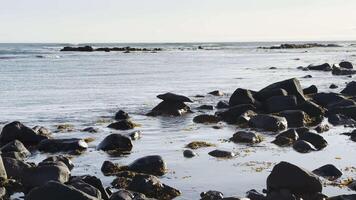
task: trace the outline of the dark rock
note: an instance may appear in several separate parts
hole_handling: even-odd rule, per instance
[[[220,200],[224,198],[223,193],[222,193],[218,191],[209,191],[205,192],[202,192],[200,195],[201,199],[199,200]]]
[[[319,105],[326,107],[331,104],[334,104],[340,101],[344,100],[346,99],[342,96],[336,93],[318,93],[313,96],[313,101],[314,101]]]
[[[133,146],[131,141],[130,138],[127,137],[120,134],[112,134],[108,136],[98,145],[97,149],[100,150],[106,151],[123,152],[129,152],[132,150]]]
[[[350,99],[346,99],[339,101],[335,103],[330,104],[327,106],[328,107],[326,108],[330,110],[344,107],[350,106],[352,106],[356,105],[355,101]]]
[[[326,44],[312,43],[309,43],[305,44],[282,44],[278,46],[266,47],[260,47],[258,48],[265,49],[298,49],[309,48],[313,48],[320,47],[318,48],[335,47],[340,47],[340,45],[334,44]]]
[[[217,90],[207,93],[210,94],[214,96],[223,96],[224,94],[224,93],[218,90]]]
[[[31,167],[32,166],[20,160],[17,160],[12,158],[4,157],[0,165],[0,174],[3,179],[4,176],[2,170],[3,169],[7,170],[6,171],[5,176],[6,174],[8,178],[19,180],[23,177],[23,174],[25,170]]]
[[[160,115],[167,116],[180,116],[185,114],[191,112],[190,108],[183,102],[168,101],[164,101],[160,103],[150,111],[147,115],[150,116],[162,116]]]
[[[343,115],[347,117],[352,118],[354,120],[356,120],[356,106],[344,106],[346,107],[342,107],[331,109],[328,111],[328,116],[335,114],[338,114]]]
[[[251,200],[266,200],[266,197],[262,194],[253,189],[253,190],[248,191],[246,197],[250,199]]]
[[[338,86],[334,84],[332,84],[328,87],[331,89],[335,89],[339,87]]]
[[[75,138],[70,138],[72,139],[50,139],[42,140],[38,145],[38,150],[41,151],[50,153],[63,152],[80,152],[85,151],[88,147],[88,145],[84,140]]]
[[[27,188],[32,188],[36,187],[41,186],[52,180],[57,182],[64,183],[68,181],[70,176],[70,172],[68,168],[66,167],[61,166],[57,165],[42,165],[44,166],[33,167],[24,169],[22,178],[21,178],[23,185]]]
[[[249,110],[251,110],[253,111],[257,109],[252,105],[248,104],[242,104],[244,105],[240,105],[232,107],[225,111],[216,113],[216,115],[222,119],[224,121],[228,123],[233,124],[237,122],[237,120],[240,116],[240,115]]]
[[[187,97],[182,95],[178,95],[173,93],[167,93],[163,94],[157,95],[157,99],[158,98],[164,101],[177,102],[193,102],[192,100]]]
[[[94,51],[93,47],[89,46],[77,47],[73,47],[67,46],[63,48],[59,51],[73,51],[86,52],[90,52]]]
[[[312,75],[306,75],[302,78],[312,78]]]
[[[297,109],[300,110],[304,111],[307,115],[314,118],[318,118],[322,119],[325,113],[325,109],[318,105],[310,101],[305,101],[305,102],[297,106]]]
[[[228,102],[229,101],[225,101],[223,100],[224,101],[219,101],[217,104],[216,108],[219,109],[223,109],[231,107],[230,106]]]
[[[120,110],[117,112],[116,111],[115,118],[117,120],[126,120],[130,118],[128,114],[129,113],[124,112],[126,111]]]
[[[275,166],[272,170],[271,174],[267,177],[267,193],[271,193],[275,191],[279,191],[284,189],[289,190],[292,194],[296,195],[309,194],[313,194],[318,193],[322,191],[322,185],[319,179],[309,171],[305,170],[287,162],[281,162]]]
[[[343,76],[356,74],[356,70],[344,69],[334,65],[332,69],[332,75]]]
[[[197,156],[196,155],[196,153],[191,150],[184,150],[183,155],[185,156],[183,157],[190,158]]]
[[[86,183],[91,185],[92,186],[96,188],[100,191],[101,195],[104,200],[108,200],[110,196],[106,190],[105,189],[101,181],[101,180],[94,176],[86,175],[83,176],[71,177],[71,180],[79,180]]]
[[[332,69],[331,65],[327,63],[323,63],[325,64],[317,65],[310,65],[307,67],[309,70],[324,71],[331,71]]]
[[[285,137],[276,137],[276,139],[271,142],[279,146],[283,147],[292,145],[294,141],[292,139]]]
[[[205,147],[211,147],[215,146],[214,144],[202,141],[193,141],[186,145],[187,148],[193,149],[197,149]]]
[[[214,150],[208,153],[208,154],[213,157],[220,158],[231,158],[235,156],[236,155],[232,152],[223,150]]]
[[[51,135],[51,131],[48,129],[42,126],[36,126],[32,128],[38,135],[47,136]]]
[[[334,126],[343,125],[356,125],[356,121],[350,118],[343,115],[337,114],[332,114],[328,116],[328,122]]]
[[[252,144],[259,143],[262,141],[261,136],[260,136],[253,132],[237,131],[230,140],[236,143],[248,143]]]
[[[239,88],[237,89],[236,89],[230,98],[229,103],[230,107],[235,106],[243,104],[249,104],[253,105],[257,102],[256,101],[253,96],[252,92],[249,90]]]
[[[47,158],[42,161],[43,162],[54,162],[54,163],[58,162],[62,162],[67,166],[69,170],[72,170],[74,168],[74,164],[72,162],[68,157],[61,155],[55,155],[57,156],[52,156]]]
[[[326,178],[330,180],[335,180],[341,177],[342,176],[342,172],[337,168],[333,165],[332,164],[328,164],[312,171],[315,174],[322,177]]]
[[[312,85],[307,88],[303,89],[303,92],[305,95],[314,94],[318,92],[318,88],[314,85]]]
[[[320,150],[326,147],[328,143],[327,142],[321,135],[311,132],[306,132],[304,133],[299,133],[299,139],[302,140],[306,141],[310,143],[318,150]]]
[[[351,81],[353,82],[348,83],[345,88],[341,91],[342,94],[350,96],[356,96],[356,81]]]
[[[167,170],[167,166],[162,157],[157,155],[152,155],[154,156],[148,156],[140,158],[134,161],[129,165],[128,166],[128,170],[140,173],[142,173],[154,175],[161,176],[165,174]]]
[[[28,145],[34,145],[38,144],[41,140],[47,139],[47,136],[43,136],[38,134],[33,130],[31,128],[27,127],[20,122],[16,121],[13,122],[8,124],[3,127],[0,137],[0,141],[2,144],[6,144],[12,141],[17,140],[21,141],[23,144]]]
[[[297,99],[298,103],[301,103],[305,101],[306,100],[304,96],[303,90],[301,86],[299,81],[296,78],[290,79],[274,83],[264,88],[257,93],[262,93],[270,91],[274,89],[284,89],[286,92],[287,90],[288,95],[294,95]]]
[[[286,118],[288,126],[289,128],[294,127],[294,128],[306,126],[310,120],[309,116],[303,111],[299,110],[286,110],[279,113],[279,116]]]
[[[258,92],[254,94],[254,98],[258,99],[258,100],[263,102],[264,101],[272,97],[277,96],[287,96],[288,94],[286,90],[279,88],[271,88],[273,89],[263,90]]]
[[[247,111],[241,114],[237,119],[237,124],[241,126],[248,125],[248,123],[251,118],[252,117],[256,115],[257,115],[257,113],[251,110],[247,110]]]
[[[344,62],[340,62],[339,65],[341,68],[349,69],[353,69],[353,64],[351,62],[343,61]]]
[[[198,123],[218,123],[220,120],[220,118],[214,115],[203,114],[198,116],[197,116],[193,118],[193,122]]]
[[[289,129],[277,135],[276,138],[283,137],[285,137],[291,139],[293,141],[295,141],[299,139],[299,136],[296,130],[294,129]]]
[[[89,127],[85,128],[82,130],[83,132],[96,133],[98,132],[98,129],[92,127]]]
[[[297,100],[295,96],[276,96],[269,98],[265,103],[266,109],[269,113],[273,113],[282,111],[286,110],[290,110],[296,107],[297,105]]]
[[[319,133],[321,133],[329,131],[330,129],[329,125],[325,124],[321,125],[318,125],[314,130],[318,132]]]
[[[271,131],[275,132],[283,130],[287,128],[288,127],[286,118],[282,117],[275,116],[273,115],[259,114],[257,115],[252,117],[249,122],[249,125],[254,128],[261,129],[267,131]]]
[[[40,187],[35,188],[28,193],[25,197],[25,200],[45,200],[43,199],[52,200],[100,200],[87,194],[73,187],[65,185],[61,183],[53,181],[50,181]]]
[[[112,194],[112,197],[111,195],[110,200],[134,200],[135,196],[129,191],[125,190],[120,190]]]
[[[102,199],[101,194],[101,192],[96,188],[95,187],[80,180],[72,180],[67,184],[77,189],[78,190],[82,191],[84,193],[94,197],[98,199]]]
[[[327,200],[356,200],[356,194],[352,194],[348,195],[341,195],[328,198]]]
[[[123,170],[118,165],[113,163],[110,161],[104,161],[102,165],[101,170],[105,176],[109,176],[114,175],[119,172]],[[125,169],[128,167],[123,168]]]
[[[130,120],[121,120],[110,124],[109,126],[108,124],[108,128],[111,128],[117,130],[129,130],[134,128],[135,126],[135,124]]]
[[[293,149],[298,152],[301,153],[308,153],[312,151],[317,151],[317,149],[310,143],[304,140],[297,140],[293,145]]]
[[[278,68],[276,67],[270,67],[269,69],[273,70]]]
[[[23,144],[18,140],[13,140],[13,141],[6,144],[7,145],[2,146],[0,150],[1,150],[3,158],[4,157],[8,157],[6,156],[12,155],[14,155],[10,153],[13,152],[18,152],[21,158],[25,158],[31,155],[31,154]]]
[[[203,105],[198,107],[197,108],[197,109],[202,110],[214,110],[214,106],[210,105]]]

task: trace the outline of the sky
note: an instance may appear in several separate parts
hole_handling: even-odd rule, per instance
[[[0,42],[67,42],[72,43],[95,42],[228,42],[251,41],[283,41],[332,40],[356,40],[356,0],[0,0]]]

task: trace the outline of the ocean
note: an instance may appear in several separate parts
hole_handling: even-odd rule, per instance
[[[7,123],[17,120],[30,127],[40,125],[55,131],[58,124],[74,124],[75,130],[68,133],[53,133],[53,138],[95,138],[85,154],[73,158],[74,168],[72,175],[92,174],[99,177],[105,186],[109,186],[114,177],[104,177],[100,170],[102,164],[106,159],[124,165],[140,157],[148,155],[161,155],[167,163],[169,172],[161,178],[162,182],[182,191],[182,195],[176,199],[198,199],[201,191],[218,190],[227,195],[244,196],[248,190],[253,189],[260,191],[266,187],[266,179],[274,164],[284,160],[311,170],[326,164],[333,164],[342,169],[353,166],[356,161],[353,156],[356,152],[354,143],[340,134],[352,129],[340,127],[334,127],[323,135],[329,144],[324,150],[307,154],[296,153],[292,148],[280,148],[269,142],[275,139],[273,135],[265,133],[263,142],[259,145],[251,146],[226,142],[237,130],[236,126],[226,125],[221,129],[214,129],[210,126],[193,123],[192,118],[201,112],[195,108],[203,104],[215,105],[219,100],[228,100],[230,94],[237,88],[258,90],[274,82],[295,77],[299,79],[304,88],[314,84],[321,91],[341,91],[353,78],[342,76],[334,76],[330,73],[298,70],[298,66],[306,66],[310,64],[335,63],[345,60],[356,63],[356,42],[323,42],[341,45],[338,47],[329,47],[302,49],[261,49],[257,47],[278,45],[282,42],[246,43],[184,43],[154,44],[89,44],[95,47],[122,47],[126,46],[164,49],[155,53],[149,52],[60,52],[61,47],[79,44],[0,44],[0,128]],[[116,131],[106,128],[108,122],[119,109],[129,112],[133,121],[141,125],[134,130],[142,130],[142,139],[133,142],[133,151],[129,156],[113,157],[95,149],[96,145],[110,133],[127,133],[132,131]],[[195,113],[180,117],[146,117],[146,113],[161,101],[155,96],[166,92],[172,92],[185,95],[193,99],[194,103],[189,104]],[[216,144],[219,149],[225,149],[236,152],[238,157],[227,160],[220,160],[207,155],[213,148],[197,149],[198,156],[191,159],[184,158],[182,153],[186,144],[197,139]],[[352,193],[346,188],[325,186],[323,192],[328,195]],[[49,155],[36,153],[30,157],[29,161],[39,162]],[[206,94],[214,90],[222,90],[226,95],[217,98]],[[88,133],[79,131],[87,127],[96,127],[99,133]],[[344,171],[344,178],[355,176],[350,172]],[[328,89],[331,83],[338,85],[338,89]],[[197,98],[196,95],[205,95],[205,98]],[[312,78],[302,78],[306,75],[312,75]],[[215,109],[204,113],[215,113]],[[271,71],[270,67],[278,68]]]

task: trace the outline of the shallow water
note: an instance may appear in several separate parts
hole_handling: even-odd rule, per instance
[[[288,50],[263,50],[256,47],[275,45],[271,43],[176,44],[132,44],[133,47],[163,47],[165,51],[154,53],[131,53],[127,54],[116,52],[58,52],[65,44],[0,44],[0,126],[17,119],[29,126],[42,125],[54,131],[57,124],[67,123],[75,125],[76,131],[68,133],[54,133],[53,137],[64,138],[78,137],[83,138],[92,137],[96,138],[86,153],[73,159],[75,166],[72,175],[93,174],[102,179],[105,185],[109,186],[114,177],[104,177],[100,170],[103,161],[110,160],[123,164],[127,164],[134,159],[148,155],[159,154],[168,162],[169,173],[161,178],[163,182],[182,191],[182,196],[176,199],[198,199],[200,192],[213,189],[221,191],[226,195],[244,196],[245,192],[251,189],[262,190],[265,186],[265,180],[274,164],[284,160],[312,170],[325,164],[333,164],[341,169],[355,165],[356,160],[352,157],[356,152],[355,144],[346,137],[339,134],[348,130],[342,127],[335,127],[323,135],[330,144],[323,150],[307,154],[300,154],[289,148],[281,148],[269,143],[274,139],[271,135],[264,133],[265,141],[257,146],[249,146],[223,142],[236,132],[236,127],[224,124],[224,128],[217,130],[208,125],[200,125],[192,123],[192,118],[200,113],[195,108],[202,104],[216,104],[219,100],[228,99],[228,95],[223,97],[214,97],[208,95],[204,98],[193,98],[198,94],[204,94],[217,89],[231,94],[238,87],[257,90],[273,82],[294,77],[300,78],[301,84],[306,87],[314,83],[320,91],[340,91],[351,78],[337,77],[325,72],[307,72],[295,69],[299,66],[306,66],[312,63],[336,63],[346,60],[356,63],[356,47],[347,42],[342,42],[343,47]],[[106,128],[108,123],[97,123],[102,119],[111,118],[118,109],[122,109],[129,113],[135,122],[142,125],[135,130],[142,130],[142,138],[134,142],[133,153],[124,157],[110,157],[106,153],[94,150],[96,145],[111,132],[126,133],[125,131],[114,131]],[[154,96],[169,91],[186,95],[196,100],[190,105],[197,113],[182,117],[147,117],[143,115],[161,101]],[[210,157],[207,153],[215,148],[200,149],[196,151],[200,156],[190,159],[184,158],[182,152],[186,144],[195,140],[201,140],[216,143],[219,149],[233,150],[240,155],[232,159],[221,160]],[[323,191],[328,195],[332,195],[351,192],[344,188],[325,187]],[[79,130],[92,125],[99,129],[99,133],[84,133]],[[37,162],[48,155],[35,154],[29,159]],[[125,46],[128,44],[93,44],[97,46]],[[340,87],[335,90],[328,89],[332,82]],[[353,173],[345,172],[343,178],[353,177]],[[204,46],[207,50],[195,50],[198,45]],[[308,74],[313,75],[310,79],[301,78]],[[277,70],[270,70],[269,67],[277,67]]]

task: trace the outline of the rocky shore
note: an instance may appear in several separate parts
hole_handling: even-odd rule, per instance
[[[306,44],[282,44],[278,46],[264,47],[258,47],[261,49],[297,49],[312,48],[316,48],[316,47],[320,48],[333,47],[341,47],[340,45],[334,44],[326,44],[312,43],[308,43]]]
[[[94,48],[91,46],[81,46],[77,47],[65,46],[67,47],[63,47],[60,51],[65,52],[92,52],[97,51],[106,52],[110,52],[115,51],[128,53],[131,52],[153,52],[162,51],[162,48],[151,48],[153,49],[145,48],[137,48],[126,46],[128,47],[106,47]]]
[[[71,173],[75,166],[71,158],[80,156],[88,151],[90,138],[57,138],[47,127],[37,126],[31,128],[18,121],[14,121],[3,126],[0,135],[1,152],[0,163],[0,199],[8,199],[13,193],[24,193],[24,200],[41,200],[45,199],[58,200],[135,200],[156,199],[169,200],[183,195],[179,189],[165,183],[160,179],[168,172],[168,164],[162,155],[147,155],[124,164],[107,160],[102,163],[101,172],[76,176]],[[323,151],[329,144],[322,134],[334,126],[356,127],[356,81],[349,81],[340,93],[320,91],[315,85],[303,89],[297,77],[269,84],[257,91],[238,87],[229,97],[229,101],[219,101],[214,105],[199,105],[198,112],[189,105],[194,102],[194,98],[169,92],[157,95],[161,102],[142,117],[152,118],[162,116],[174,118],[193,115],[193,122],[219,129],[223,128],[220,124],[228,124],[238,129],[225,139],[227,143],[251,145],[265,143],[264,135],[274,135],[272,143],[280,148],[289,148],[303,155],[318,151]],[[245,194],[235,194],[238,196],[225,196],[220,190],[201,191],[201,200],[314,200],[356,200],[355,194],[329,197],[323,193],[324,179],[337,186],[345,186],[354,191],[356,182],[352,180],[346,181],[342,180],[344,173],[331,162],[316,169],[308,169],[282,160],[274,165],[266,180],[265,190],[259,192],[253,188]],[[135,150],[134,141],[146,136],[137,129],[139,125],[130,116],[130,114],[120,109],[106,126],[116,132],[109,134],[95,147],[95,151],[100,151],[113,157],[128,156]],[[214,144],[203,141],[192,141],[182,148],[182,157],[193,160],[197,155],[196,150],[200,148],[213,148],[207,155],[219,159],[233,159],[237,156],[235,152],[219,148]],[[350,76],[354,73],[352,63],[344,61],[338,64],[311,65],[300,70],[315,70]],[[46,154],[47,158],[37,163],[29,162],[28,158],[34,154]],[[69,125],[58,125],[56,131],[70,133],[74,128]],[[96,173],[112,178],[111,185],[104,185]],[[352,141],[356,141],[356,131],[340,133]],[[214,91],[207,94],[218,98],[226,94],[220,91]],[[95,134],[99,131],[92,127],[81,130]],[[217,109],[215,113],[205,112]],[[128,135],[122,131],[131,131]],[[204,94],[198,98],[205,98]]]

